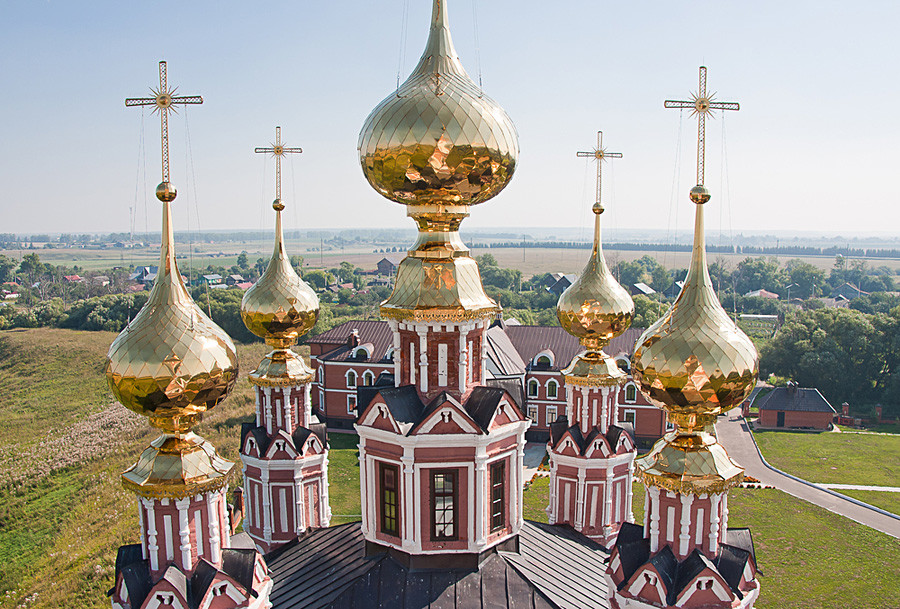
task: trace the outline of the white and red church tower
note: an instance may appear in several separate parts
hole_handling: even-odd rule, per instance
[[[597,199],[593,207],[595,218],[593,250],[581,276],[560,296],[557,307],[558,320],[566,331],[577,337],[585,348],[562,373],[565,381],[567,404],[566,414],[551,425],[551,438],[548,446],[550,470],[550,499],[547,511],[550,524],[566,524],[607,547],[614,540],[622,522],[632,522],[632,471],[635,452],[633,431],[617,426],[617,393],[627,376],[603,349],[610,341],[628,328],[634,315],[634,303],[626,291],[618,284],[606,265],[602,250],[600,217],[604,210],[600,202],[601,164],[606,157],[622,155],[605,151],[598,133],[598,146],[593,152],[578,154],[594,156],[597,164]]]
[[[394,335],[394,382],[360,389],[358,422],[363,534],[373,553],[389,550],[410,567],[476,566],[482,553],[515,543],[523,521],[522,480],[525,434],[530,423],[506,388],[485,382],[484,333],[499,308],[484,292],[477,265],[460,239],[458,228],[472,205],[489,200],[505,187],[514,172],[518,151],[516,130],[503,109],[481,91],[465,73],[452,45],[444,0],[435,0],[427,48],[409,79],[372,112],[360,133],[359,147],[364,176],[381,195],[405,205],[420,229],[418,240],[398,268],[394,291],[380,308]]]
[[[666,102],[667,108],[689,103],[700,117],[697,184],[689,194],[696,207],[692,260],[682,291],[668,311],[639,338],[632,360],[632,373],[642,392],[656,405],[666,410],[675,429],[659,440],[648,454],[636,461],[636,474],[645,484],[645,526],[624,523],[611,553],[607,577],[611,608],[692,607],[731,609],[752,607],[759,594],[754,548],[749,530],[728,528],[727,492],[742,481],[745,471],[729,457],[724,447],[717,440],[714,427],[717,416],[741,404],[755,385],[758,372],[758,354],[751,340],[738,328],[719,303],[708,272],[704,235],[704,207],[711,197],[703,184],[704,118],[711,108],[737,109],[737,104],[713,102],[706,96],[706,69],[701,67],[700,90],[693,102]]]
[[[166,84],[166,63],[160,62],[160,89],[156,98],[127,100],[128,105],[155,105],[163,124],[163,180],[155,192],[163,207],[160,269],[145,306],[112,343],[107,358],[106,376],[115,398],[129,409],[149,417],[150,423],[163,432],[122,475],[122,486],[139,497],[140,542],[120,547],[116,561],[115,583],[110,593],[113,609],[186,609],[197,607],[266,609],[272,584],[266,563],[252,544],[235,548],[226,496],[228,484],[233,479],[234,464],[222,458],[211,444],[191,431],[206,413],[230,393],[237,377],[237,355],[230,337],[197,307],[184,285],[175,257],[171,205],[177,194],[168,177],[167,113],[175,103],[200,103],[200,97],[178,98]]]
[[[275,245],[273,255],[263,275],[244,295],[241,306],[242,319],[249,330],[264,339],[272,349],[249,376],[256,397],[255,422],[242,425],[240,452],[243,466],[246,512],[244,528],[260,549],[267,553],[295,539],[310,528],[328,527],[331,515],[328,498],[328,448],[325,425],[312,413],[310,387],[315,374],[291,346],[315,325],[319,312],[319,301],[313,290],[301,279],[293,268],[284,246],[282,224],[283,203],[280,198],[280,162],[283,154],[300,150],[282,147],[279,126],[276,130],[276,143],[270,148],[258,148],[256,152],[267,152],[275,155],[277,167],[277,197],[273,204],[276,214]]]

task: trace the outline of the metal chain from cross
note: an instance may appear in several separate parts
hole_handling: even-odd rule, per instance
[[[268,148],[258,147],[254,149],[254,153],[268,153],[273,155],[276,160],[276,199],[275,204],[284,206],[281,202],[281,162],[283,155],[291,153],[302,153],[302,148],[294,148],[284,147],[281,142],[281,127],[276,125],[276,139],[274,144]]]
[[[704,185],[705,171],[705,120],[707,115],[713,116],[712,110],[731,110],[738,111],[740,107],[738,102],[715,102],[715,92],[707,95],[707,69],[704,65],[700,67],[698,94],[691,93],[692,101],[665,100],[665,108],[676,108],[681,109],[688,108],[692,110],[691,116],[698,115],[697,179],[697,185]]]
[[[598,213],[602,213],[603,209],[601,202],[601,190],[602,168],[602,162],[608,158],[621,158],[624,156],[620,153],[608,152],[602,147],[602,131],[597,131],[597,146],[593,151],[585,152],[581,151],[577,152],[577,157],[590,158],[594,158],[596,163],[596,200],[595,207],[600,209]]]
[[[146,98],[126,98],[125,103],[126,107],[137,106],[153,106],[153,113],[160,113],[161,123],[162,170],[162,183],[168,185],[169,179],[168,115],[169,111],[176,112],[176,105],[203,104],[202,96],[176,96],[176,88],[169,88],[167,82],[166,61],[159,61],[159,75],[160,81],[158,90],[151,88],[154,97]]]

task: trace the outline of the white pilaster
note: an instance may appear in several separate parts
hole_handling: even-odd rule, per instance
[[[710,532],[708,538],[708,553],[713,554],[717,553],[719,532],[720,526],[720,502],[723,495],[716,493],[710,494],[711,504],[711,523]]]
[[[603,532],[605,537],[609,537],[612,533],[613,523],[613,465],[608,462],[605,472],[604,497],[604,506],[602,524],[603,522]]]
[[[146,519],[147,526],[146,537],[147,548],[149,556],[151,572],[159,570],[159,549],[157,541],[157,532],[155,516],[155,503],[153,499],[141,498],[140,500],[147,512]]]
[[[628,468],[628,473],[625,482],[624,495],[625,493],[625,520],[630,523],[634,523],[633,508],[633,479],[634,463],[633,459],[629,461]]]
[[[581,411],[578,423],[583,435],[587,434],[589,427],[588,415],[590,391],[588,387],[581,387],[582,398]]]
[[[190,535],[188,512],[188,507],[190,503],[190,498],[184,498],[175,501],[175,505],[178,511],[179,523],[179,533],[181,558],[182,568],[188,571],[192,569],[192,565]]]
[[[484,447],[478,447],[476,450],[475,463],[475,504],[476,508],[475,523],[475,544],[478,549],[486,545],[485,520],[487,512],[484,499],[485,495],[486,451]]]
[[[575,387],[567,384],[566,386],[566,414],[568,422],[570,426],[575,422],[574,414],[574,403]]]
[[[405,490],[401,493],[403,510],[402,529],[402,543],[405,548],[412,548],[416,546],[417,538],[414,520],[415,516],[414,511],[418,502],[414,498],[418,499],[418,495],[413,495],[414,482],[414,467],[413,448],[407,445],[404,449],[404,453],[401,459],[403,480],[402,488]]]
[[[217,501],[217,492],[211,491],[206,493],[208,521],[210,548],[210,562],[216,565],[221,564],[221,553],[219,529],[219,521]]]
[[[261,400],[260,397],[262,390],[262,388],[258,386],[254,388],[256,419],[256,426],[258,427],[264,425],[264,416],[262,410]]]
[[[282,392],[283,398],[282,402],[284,423],[284,429],[290,435],[293,431],[292,420],[291,387],[283,387]]]
[[[576,492],[576,499],[574,523],[574,527],[576,530],[581,531],[584,523],[585,501],[585,469],[579,466],[577,475]]]
[[[420,354],[419,359],[420,386],[420,390],[425,394],[428,390],[428,368],[427,345],[427,336],[428,326],[424,324],[416,329],[419,337],[419,348]]]
[[[525,445],[524,431],[519,434],[517,445],[518,447],[515,468],[515,477],[518,481],[513,498],[515,502],[516,525],[514,530],[520,530],[524,523],[524,495],[524,459],[525,453],[524,449]]]
[[[691,535],[691,509],[694,498],[693,494],[681,494],[681,529],[679,539],[679,552],[682,557],[687,556]]]
[[[649,488],[650,501],[647,505],[650,527],[650,552],[654,553],[659,550],[659,530],[661,506],[660,505],[660,488],[653,486]]]
[[[268,387],[263,388],[265,399],[265,404],[264,408],[265,414],[265,424],[267,432],[271,436],[274,432],[272,422],[272,410],[273,406],[272,401],[272,389]]]
[[[300,468],[296,468],[293,473],[294,483],[294,490],[295,530],[298,536],[308,529],[309,525],[307,521],[307,513],[304,508],[305,504],[304,502],[303,483]]]
[[[147,531],[145,515],[145,510],[140,499],[139,500],[139,515],[141,535],[142,555],[142,559],[148,559],[147,534]]]
[[[601,433],[606,434],[608,431],[609,426],[608,413],[608,405],[609,401],[608,398],[610,391],[610,387],[604,385],[600,390],[601,396],[599,412],[599,422]]]
[[[467,381],[468,376],[467,372],[468,356],[467,338],[468,334],[468,326],[461,326],[459,337],[459,370],[458,374],[459,380],[459,389],[460,393],[465,393]]]
[[[549,502],[547,509],[548,519],[548,523],[552,525],[557,523],[558,517],[558,503],[557,499],[558,495],[559,479],[556,460],[552,457],[555,455],[551,451],[551,456],[549,462],[551,472],[550,477]]]
[[[263,538],[266,543],[271,543],[272,539],[272,530],[273,522],[271,504],[271,488],[269,482],[269,471],[267,467],[261,467],[262,496]]]

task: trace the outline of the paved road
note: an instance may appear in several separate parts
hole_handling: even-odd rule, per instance
[[[746,423],[739,414],[730,413],[724,417],[720,417],[716,425],[717,434],[720,441],[734,460],[745,468],[747,475],[752,476],[789,494],[897,538],[900,538],[900,520],[891,517],[832,494],[825,490],[791,478],[769,468],[760,458]]]

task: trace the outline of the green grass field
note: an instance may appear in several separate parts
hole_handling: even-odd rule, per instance
[[[119,475],[155,435],[144,419],[112,405],[103,377],[103,357],[114,335],[41,329],[0,332],[0,381],[6,389],[0,393],[0,416],[11,422],[0,431],[7,447],[19,453],[18,460],[0,462],[0,470],[19,472],[14,483],[6,471],[0,489],[0,609],[29,608],[109,608],[106,591],[111,587],[117,546],[138,541],[139,529],[135,497],[121,489]],[[872,566],[897,565],[900,548],[898,541],[776,491],[735,490],[730,501],[732,526],[752,526],[763,572],[763,596],[757,607],[896,607],[900,586],[889,570]],[[252,419],[253,395],[245,374],[264,356],[265,344],[238,345],[241,375],[233,394],[209,414],[196,431],[210,440],[224,457],[237,462],[240,423]],[[330,495],[335,524],[359,519],[360,507],[356,435],[330,434]],[[526,518],[545,521],[549,478],[540,476],[526,491],[524,505]],[[68,460],[28,470],[32,460],[47,460],[41,442],[57,453],[71,453]],[[634,510],[637,522],[642,518],[643,488],[635,485]]]
[[[871,491],[867,490],[847,490],[841,489],[836,491],[892,513],[896,515],[900,515],[900,492]]]
[[[754,436],[765,459],[775,467],[811,482],[889,486],[897,485],[896,467],[900,460],[900,436],[834,433],[800,433],[773,431],[755,431]]]

